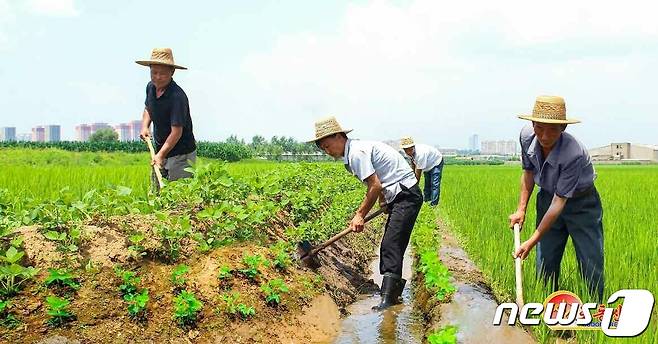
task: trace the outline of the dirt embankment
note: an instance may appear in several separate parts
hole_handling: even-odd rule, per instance
[[[242,258],[245,253],[256,254],[273,259],[267,247],[246,243],[222,247],[206,253],[197,253],[193,240],[183,246],[181,259],[175,264],[167,264],[155,258],[137,256],[128,248],[131,244],[127,236],[136,232],[150,233],[150,224],[135,218],[122,218],[113,223],[85,227],[79,249],[72,253],[65,253],[56,243],[45,238],[37,227],[23,227],[18,231],[24,240],[23,247],[25,254],[22,265],[42,269],[34,282],[30,282],[17,296],[12,297],[10,310],[21,322],[17,328],[11,329],[0,327],[0,342],[15,343],[199,343],[329,343],[339,330],[341,315],[345,314],[345,307],[356,300],[359,293],[374,290],[378,287],[366,278],[369,274],[368,264],[378,241],[379,230],[368,230],[361,234],[348,236],[319,255],[320,267],[315,270],[302,267],[295,262],[285,271],[280,271],[271,266],[261,267],[261,274],[253,281],[236,273],[228,285],[218,281],[219,266],[227,266],[236,271],[243,268]],[[189,267],[185,289],[194,293],[199,301],[203,302],[203,308],[195,325],[191,327],[180,327],[174,319],[173,299],[176,292],[171,283],[171,274],[177,264],[185,264]],[[148,289],[149,297],[146,320],[141,321],[128,317],[127,307],[118,290],[121,281],[112,268],[117,265],[136,272],[141,279],[139,287]],[[43,285],[49,268],[65,268],[74,269],[81,285],[79,290],[65,295]],[[57,328],[45,324],[48,318],[45,297],[57,293],[72,300],[69,309],[76,319]],[[260,288],[261,284],[280,277],[291,290],[283,295],[280,306],[267,305]],[[228,314],[226,301],[220,297],[233,292],[239,293],[239,301],[255,308],[255,315],[247,321]],[[143,246],[153,245],[146,239]]]

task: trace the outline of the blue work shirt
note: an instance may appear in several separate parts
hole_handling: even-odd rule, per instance
[[[520,135],[522,169],[533,172],[535,184],[545,191],[566,198],[572,198],[576,195],[593,187],[596,176],[589,154],[585,146],[569,133],[563,132],[546,159],[544,159],[541,146],[534,132],[532,124],[523,128]]]
[[[172,80],[163,93],[158,99],[155,85],[151,82],[147,83],[145,105],[148,111],[154,126],[153,131],[156,147],[156,151],[159,151],[170,134],[172,126],[178,126],[182,127],[182,134],[179,140],[167,155],[167,158],[179,155],[192,153],[196,148],[196,144],[193,132],[193,126],[191,118],[188,99],[184,91]]]

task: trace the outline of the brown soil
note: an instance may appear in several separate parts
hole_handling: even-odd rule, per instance
[[[362,252],[372,252],[377,242],[378,231],[370,230],[358,235],[351,235],[319,254],[320,268],[314,271],[294,264],[285,273],[270,267],[261,268],[262,275],[254,282],[236,273],[229,286],[220,286],[217,277],[219,266],[227,265],[235,270],[242,268],[242,253],[261,254],[269,259],[273,258],[268,248],[251,244],[239,244],[221,248],[205,253],[197,253],[192,242],[183,249],[182,259],[174,264],[164,263],[150,254],[159,244],[151,239],[145,240],[147,255],[142,257],[129,250],[129,235],[140,232],[150,235],[151,227],[148,220],[137,216],[119,218],[83,228],[83,238],[78,252],[68,253],[58,249],[57,245],[43,237],[37,227],[23,227],[18,230],[24,239],[23,248],[26,254],[23,264],[41,269],[36,281],[27,285],[19,294],[11,299],[11,311],[21,322],[20,327],[10,330],[0,326],[0,343],[228,343],[313,343],[330,342],[338,332],[341,313],[345,313],[345,306],[355,301],[359,293],[378,288],[368,279],[370,255]],[[56,329],[47,325],[47,307],[45,297],[56,293],[42,285],[49,267],[71,267],[79,277],[81,288],[72,295],[70,309],[76,319]],[[173,319],[173,306],[174,290],[170,281],[171,272],[177,264],[187,264],[190,268],[186,289],[194,294],[205,305],[194,328],[182,328]],[[141,278],[140,288],[147,288],[149,292],[146,321],[133,320],[128,316],[127,308],[118,291],[120,280],[111,269],[116,265],[135,271]],[[220,296],[230,291],[240,292],[240,302],[255,308],[256,314],[253,319],[243,320],[234,318],[225,311],[226,305]],[[282,304],[275,307],[266,304],[259,285],[274,278],[282,278],[291,290],[282,296]],[[275,225],[269,236],[279,236],[282,230]]]

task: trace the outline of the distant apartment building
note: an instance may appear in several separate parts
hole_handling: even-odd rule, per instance
[[[130,125],[127,123],[122,123],[115,126],[114,129],[117,132],[119,141],[131,141],[134,139],[133,138]]]
[[[106,123],[92,123],[91,126],[91,135],[92,135],[99,130],[104,129],[111,129],[113,130],[112,126]]]
[[[39,126],[32,128],[32,132],[31,139],[32,142],[45,142],[45,128],[42,126]]]
[[[44,141],[47,142],[57,142],[61,141],[61,129],[60,125],[46,125],[44,128]]]
[[[480,153],[484,155],[516,155],[518,152],[517,145],[516,141],[510,140],[500,140],[496,141],[492,140],[486,140],[481,142],[481,146]]]
[[[473,135],[469,137],[469,150],[474,151],[479,150],[480,148],[479,136],[476,134]]]
[[[32,135],[29,133],[21,133],[16,135],[18,136],[16,137],[17,141],[23,142],[27,142],[31,141]]]
[[[87,124],[80,124],[75,127],[76,135],[76,141],[79,141],[84,142],[88,141],[90,136],[91,136],[91,126]]]
[[[142,122],[141,120],[135,120],[130,122],[129,123],[132,140],[136,141],[140,140],[140,134],[141,130]]]
[[[16,128],[14,127],[3,127],[0,131],[0,141],[16,141]]]

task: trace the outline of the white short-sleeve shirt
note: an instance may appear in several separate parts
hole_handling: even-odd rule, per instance
[[[345,146],[344,162],[349,172],[356,176],[360,181],[365,183],[365,179],[374,174],[376,174],[382,185],[385,198],[387,204],[392,202],[400,191],[402,191],[401,184],[410,189],[417,181],[413,172],[404,158],[394,149],[388,145],[380,142],[348,139]]]
[[[429,172],[433,168],[441,163],[443,158],[439,150],[434,147],[424,144],[415,144],[415,153],[413,158],[416,166],[416,169],[420,169],[424,172]]]

